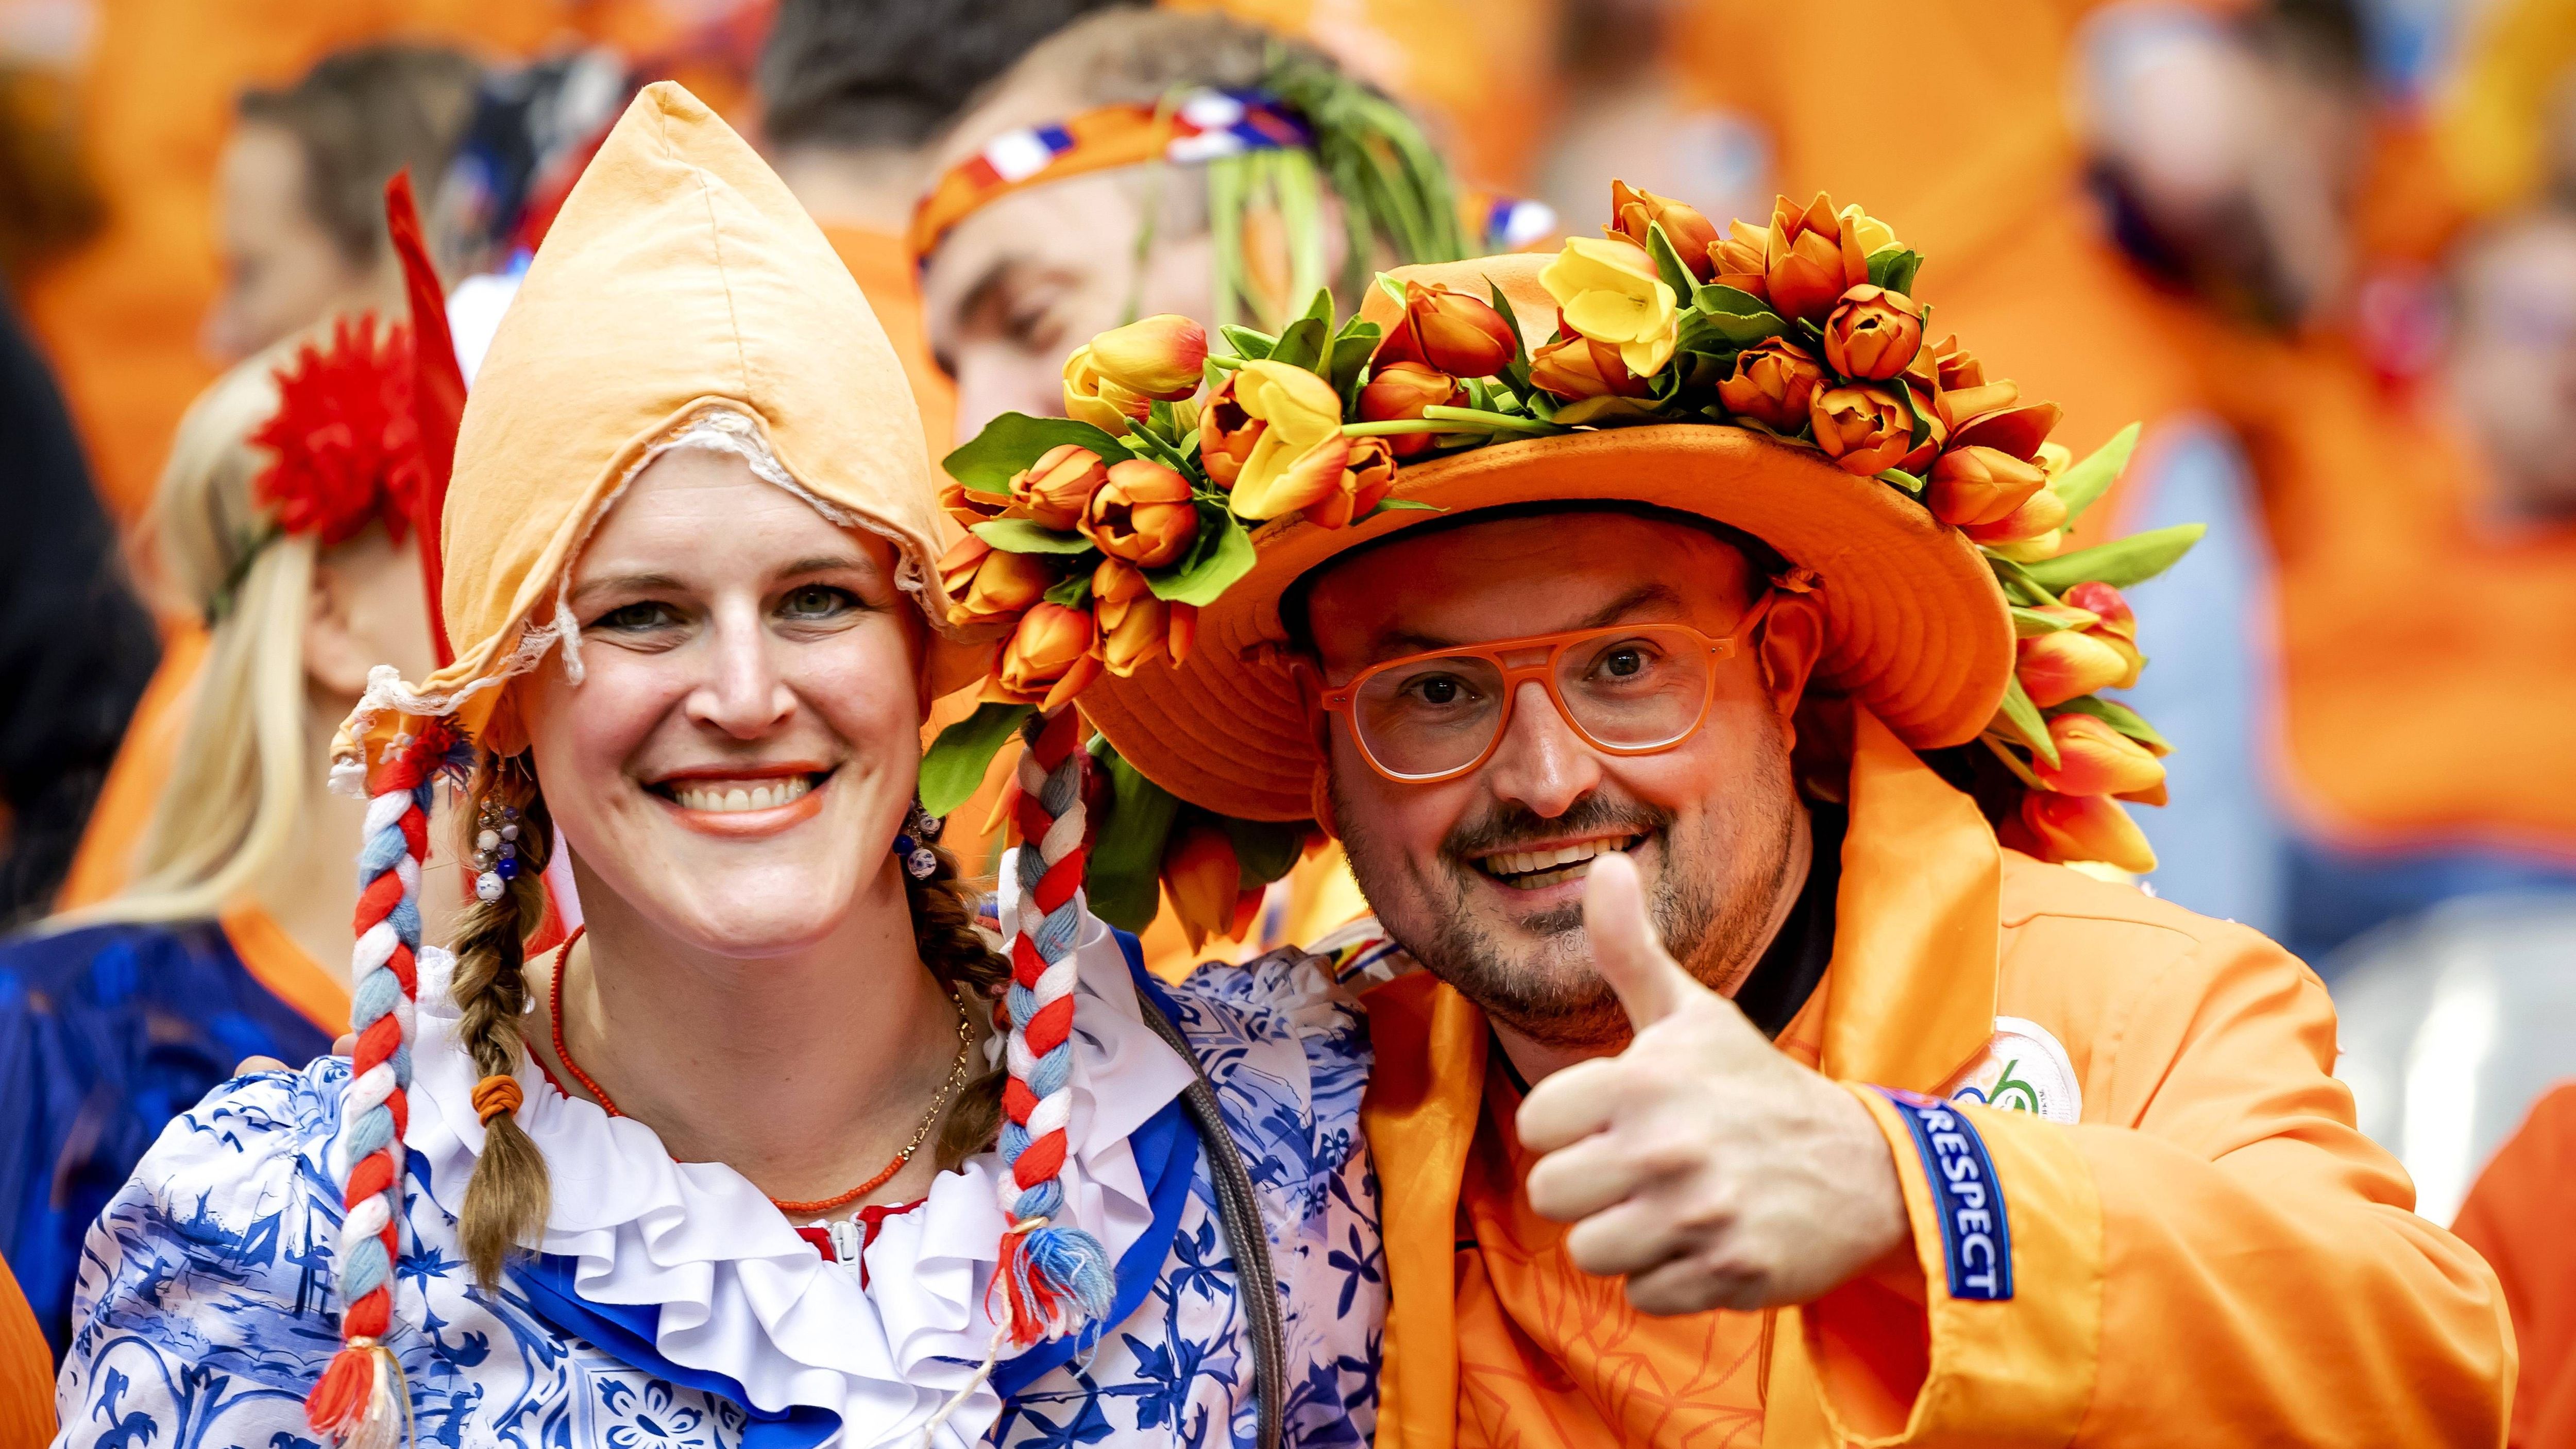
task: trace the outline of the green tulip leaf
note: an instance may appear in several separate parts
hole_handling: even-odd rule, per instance
[[[1388,273],[1382,271],[1375,274],[1375,284],[1402,309],[1407,303],[1403,284]]]
[[[2010,678],[1998,715],[2010,731],[2053,768],[2060,763],[2058,752],[2044,719],[2016,675]]]
[[[1520,324],[1510,302],[1500,287],[1488,277],[1489,301],[1507,326],[1512,338],[1513,355],[1502,376],[1518,391],[1528,391],[1527,372],[1528,359]]]
[[[1677,300],[1695,295],[1697,281],[1690,268],[1681,257],[1659,222],[1652,222],[1649,227],[1649,251],[1657,267],[1660,279],[1672,289]]]
[[[1090,540],[1077,533],[1060,533],[1027,519],[998,519],[975,524],[970,531],[996,549],[1016,553],[1074,555],[1093,549]]]
[[[1331,348],[1328,379],[1341,399],[1345,416],[1355,415],[1358,395],[1368,371],[1368,364],[1380,340],[1380,330],[1376,324],[1358,321],[1355,317],[1334,339]]]
[[[982,783],[992,760],[1001,748],[1036,711],[1036,706],[986,702],[967,718],[947,727],[923,755],[917,784],[925,811],[934,816],[945,816],[966,802]]]
[[[2029,638],[2062,631],[2075,625],[2075,621],[2053,616],[2028,607],[2016,605],[2009,607],[2017,638]]]
[[[1092,450],[1105,464],[1128,460],[1134,455],[1125,443],[1091,424],[1065,418],[1037,418],[1018,413],[1004,413],[985,425],[975,438],[948,454],[942,463],[949,475],[970,490],[1007,496],[1011,478],[1057,446],[1069,443]]]
[[[2020,605],[2045,606],[2058,603],[2055,593],[2041,584],[2023,564],[2001,556],[1989,550],[1981,550],[1991,570],[2009,598]]]
[[[1223,324],[1218,331],[1232,347],[1236,356],[1246,360],[1258,360],[1270,357],[1278,340],[1269,334],[1232,324]]]
[[[2191,523],[2138,534],[2026,566],[2028,577],[2052,593],[2060,593],[2080,582],[2101,582],[2120,589],[2130,587],[2159,575],[2183,557],[2206,532],[2206,524]]]
[[[2072,526],[2085,510],[2100,498],[2120,476],[2133,454],[2141,433],[2141,425],[2133,422],[2097,450],[2069,468],[2054,484],[2054,489],[2067,507],[2066,526]]]
[[[1307,830],[1303,823],[1258,822],[1220,815],[1215,821],[1228,837],[1238,861],[1240,886],[1247,889],[1262,887],[1289,874],[1302,851]]]
[[[2072,713],[2088,715],[2103,721],[2120,733],[2139,742],[2155,754],[2162,755],[2171,753],[2173,747],[2145,719],[2124,705],[2095,695],[2087,695],[2070,700],[2051,710],[2050,714]]]
[[[1683,314],[1676,344],[1679,350],[1712,355],[1730,354],[1757,343],[1786,333],[1789,329],[1786,320],[1766,310],[1740,314],[1694,309]]]
[[[1891,245],[1871,254],[1867,259],[1869,282],[1885,289],[1910,296],[1915,278],[1923,259],[1919,254],[1899,246]]]
[[[1761,298],[1737,288],[1717,283],[1699,285],[1693,292],[1693,305],[1706,314],[1750,317],[1773,315],[1769,304]]]
[[[1092,911],[1114,926],[1140,934],[1152,923],[1160,908],[1160,865],[1181,802],[1138,772],[1103,739],[1093,742],[1093,752],[1108,787],[1105,819],[1094,820],[1085,877],[1086,902]]]
[[[1384,513],[1406,511],[1447,511],[1439,506],[1416,500],[1387,498],[1381,501],[1367,513],[1354,520],[1354,524],[1368,521]]]
[[[1202,508],[1200,537],[1187,559],[1172,568],[1147,571],[1146,577],[1153,593],[1164,600],[1202,607],[1215,602],[1233,583],[1250,571],[1256,557],[1249,533],[1229,514],[1223,514],[1220,527],[1209,527],[1209,511]]]
[[[1082,607],[1090,597],[1092,573],[1076,571],[1043,593],[1044,600],[1067,608]]]

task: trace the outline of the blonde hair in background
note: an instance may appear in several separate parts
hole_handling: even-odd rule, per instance
[[[310,789],[320,786],[325,742],[310,737],[303,652],[316,552],[308,536],[270,537],[271,521],[252,499],[253,483],[269,459],[246,440],[279,405],[273,371],[298,338],[236,364],[196,400],[182,420],[144,523],[144,574],[163,609],[208,617],[224,604],[214,623],[180,746],[143,840],[133,879],[113,898],[55,919],[62,927],[108,920],[161,921],[215,915],[256,882],[293,838]],[[224,601],[224,588],[254,547],[258,552]]]

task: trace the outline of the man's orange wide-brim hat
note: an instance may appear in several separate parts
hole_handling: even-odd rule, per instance
[[[1812,574],[1828,627],[1816,688],[1853,698],[1917,750],[1967,743],[1993,719],[2015,668],[2015,637],[2006,601],[1987,562],[1972,543],[1892,485],[1839,469],[1820,452],[1735,426],[1671,423],[1620,427],[1492,445],[1401,469],[1390,496],[1431,507],[1381,512],[1366,522],[1333,530],[1289,517],[1256,532],[1254,568],[1200,613],[1195,639],[1184,663],[1148,662],[1127,678],[1101,677],[1080,696],[1081,709],[1133,767],[1178,797],[1211,810],[1253,820],[1295,821],[1312,817],[1318,757],[1314,705],[1294,672],[1280,602],[1297,581],[1345,554],[1411,529],[1498,507],[1595,500],[1647,505],[1703,517],[1751,533]],[[1392,275],[1487,296],[1490,281],[1543,341],[1556,306],[1537,278],[1546,257],[1515,255],[1401,269]],[[1372,287],[1363,315],[1386,326],[1397,314],[1390,296]]]

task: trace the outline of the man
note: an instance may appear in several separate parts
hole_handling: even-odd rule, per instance
[[[1186,660],[1091,684],[1081,707],[1130,765],[1199,807],[1261,819],[1313,814],[1342,837],[1385,939],[1346,951],[1346,966],[1397,969],[1367,996],[1377,1057],[1365,1119],[1381,1185],[1390,1295],[1380,1445],[2317,1442],[2494,1444],[2514,1358],[2502,1295],[2472,1251],[2413,1215],[2403,1173],[2354,1128],[2321,983],[2268,940],[2001,847],[1977,803],[1927,763],[1991,793],[2011,752],[2009,838],[2069,858],[2140,858],[2119,807],[2074,782],[2076,738],[2099,736],[2058,709],[2050,765],[2016,752],[1999,712],[2070,700],[2042,671],[2064,651],[2019,646],[1994,566],[1953,527],[1946,452],[1923,502],[1872,474],[1911,441],[1899,431],[1866,463],[1820,399],[1807,427],[1713,426],[1695,401],[1659,426],[1605,428],[1477,448],[1402,469],[1390,496],[1412,506],[1339,529],[1294,522],[1260,529],[1250,571],[1201,612]],[[1630,328],[1654,306],[1612,307],[1543,283],[1535,259],[1498,258],[1395,275],[1508,298],[1517,317]],[[1648,336],[1624,353],[1571,332],[1539,354],[1556,377],[1658,357]],[[1660,379],[1598,413],[1650,413],[1704,381]],[[1948,371],[1912,396],[1972,406],[1979,379]],[[1799,282],[1772,226],[1771,294]],[[1729,395],[1706,416],[1757,415],[1762,399]],[[1399,305],[1377,292],[1365,315],[1392,326]]]

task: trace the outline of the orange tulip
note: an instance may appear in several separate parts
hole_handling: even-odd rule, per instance
[[[1651,383],[1629,372],[1616,346],[1598,343],[1562,327],[1558,339],[1542,345],[1531,356],[1530,376],[1533,384],[1568,402],[1599,396],[1645,397],[1651,393]]]
[[[1107,481],[1108,473],[1098,454],[1074,444],[1061,444],[1049,450],[1030,466],[1011,477],[1010,490],[1015,507],[1028,518],[1046,528],[1061,531],[1076,529],[1094,492]]]
[[[1739,220],[1730,221],[1727,236],[1710,244],[1706,255],[1711,268],[1710,279],[1716,284],[1731,287],[1767,301],[1766,260],[1768,234],[1765,229]]]
[[[1822,370],[1805,350],[1783,338],[1774,337],[1738,353],[1732,375],[1718,383],[1719,398],[1730,413],[1753,419],[1781,433],[1795,434],[1809,425],[1812,396],[1825,380]]]
[[[1149,400],[1178,401],[1192,396],[1199,387],[1208,348],[1205,332],[1195,320],[1174,313],[1144,318],[1094,337],[1088,347],[1091,363],[1101,376]]]
[[[1398,465],[1386,438],[1367,437],[1352,440],[1346,459],[1332,490],[1302,509],[1305,519],[1327,529],[1344,527],[1373,510],[1392,488]]]
[[[1198,521],[1191,483],[1176,471],[1147,459],[1130,459],[1111,466],[1102,485],[1092,494],[1080,524],[1081,532],[1107,555],[1146,568],[1161,567],[1179,559],[1196,537]]]
[[[1900,462],[1911,449],[1912,413],[1901,387],[1892,389],[1878,384],[1858,384],[1818,389],[1810,399],[1810,420],[1815,441],[1838,465],[1855,474],[1871,477]]]
[[[2062,861],[2100,861],[2139,875],[2155,870],[2156,858],[2144,835],[2117,802],[2104,795],[2072,795],[2043,791],[2025,793],[2018,813],[2020,824],[2035,838],[2047,858]]]
[[[2044,486],[2029,495],[2027,499],[2003,518],[1991,523],[1963,527],[1962,531],[1971,541],[1981,545],[2004,546],[2035,540],[2060,531],[2068,518],[2068,509],[2062,497],[2051,488]]]
[[[971,528],[975,524],[1003,516],[1012,503],[1008,494],[969,489],[951,477],[941,485],[940,501],[944,510],[962,526]]]
[[[1784,196],[1778,197],[1765,248],[1766,296],[1777,313],[1792,320],[1821,321],[1848,289],[1868,282],[1868,255],[1896,242],[1892,231],[1854,206],[1836,212],[1828,195],[1821,193],[1802,211]]]
[[[1007,622],[1017,618],[1039,602],[1045,591],[1059,581],[1046,556],[995,550],[983,540],[970,534],[951,547],[939,562],[939,572],[949,600],[947,618],[952,626],[963,628]]]
[[[1488,302],[1446,286],[1405,282],[1406,309],[1372,355],[1379,367],[1396,362],[1413,362],[1456,377],[1489,377],[1499,372],[1513,358],[1516,340],[1511,328]]]
[[[1211,393],[1200,415],[1200,452],[1202,466],[1210,480],[1222,488],[1231,489],[1266,425],[1246,413],[1236,396],[1237,373],[1228,375],[1223,383]]]
[[[1358,398],[1361,420],[1375,422],[1423,418],[1426,406],[1455,406],[1465,399],[1465,390],[1455,379],[1424,364],[1397,361],[1378,367]],[[1436,439],[1432,433],[1395,435],[1384,439],[1396,457],[1414,456],[1432,447]]]
[[[2095,616],[2096,622],[2086,628],[2086,632],[2121,653],[2128,665],[2125,674],[2110,687],[2129,688],[2136,684],[2145,662],[2136,644],[2137,629],[2134,614],[2116,587],[2099,582],[2086,582],[2071,587],[2062,597],[2067,605],[2087,611]]]
[[[1095,654],[1096,628],[1093,616],[1087,609],[1076,609],[1041,601],[1024,614],[1003,652],[997,674],[987,687],[987,695],[1011,703],[1035,703],[1050,710],[1075,696],[1100,674],[1101,664]]]
[[[2036,465],[1997,450],[1983,447],[1953,447],[1939,456],[1932,469],[1923,500],[1940,521],[1962,528],[2000,523],[2044,489],[2048,476]]]
[[[1641,247],[1649,247],[1650,227],[1659,223],[1677,255],[1697,279],[1706,281],[1715,273],[1711,254],[1719,243],[1716,228],[1702,212],[1676,200],[1630,187],[1626,182],[1613,179],[1613,223],[1604,227],[1605,235],[1622,236]]]
[[[1116,558],[1104,559],[1092,577],[1092,603],[1101,633],[1101,655],[1110,673],[1126,678],[1143,659],[1164,651],[1175,665],[1184,659],[1195,632],[1196,607],[1162,600],[1152,594],[1149,584],[1137,569]]]
[[[1161,864],[1161,881],[1194,952],[1208,937],[1230,935],[1238,913],[1238,902],[1242,892],[1240,864],[1228,836],[1219,827],[1195,821],[1181,827],[1166,846]]]
[[[2016,673],[2033,703],[2044,709],[2099,690],[2119,686],[2124,678],[2134,680],[2129,658],[2111,644],[2082,629],[2066,629],[2019,640]]]
[[[2157,791],[2166,779],[2166,767],[2152,752],[2102,720],[2089,715],[2068,713],[2049,719],[2049,731],[2060,760],[2054,767],[2042,758],[2032,760],[2033,772],[2047,788],[2063,794],[2133,796]]]
[[[1914,359],[1922,344],[1922,313],[1919,305],[1907,296],[1865,283],[1848,289],[1826,319],[1823,344],[1826,361],[1844,377],[1880,380],[1898,377]]]
[[[1988,447],[2026,461],[2036,461],[2039,451],[2063,414],[2053,402],[2011,405],[1974,414],[1955,426],[1952,442],[1953,448]]]

